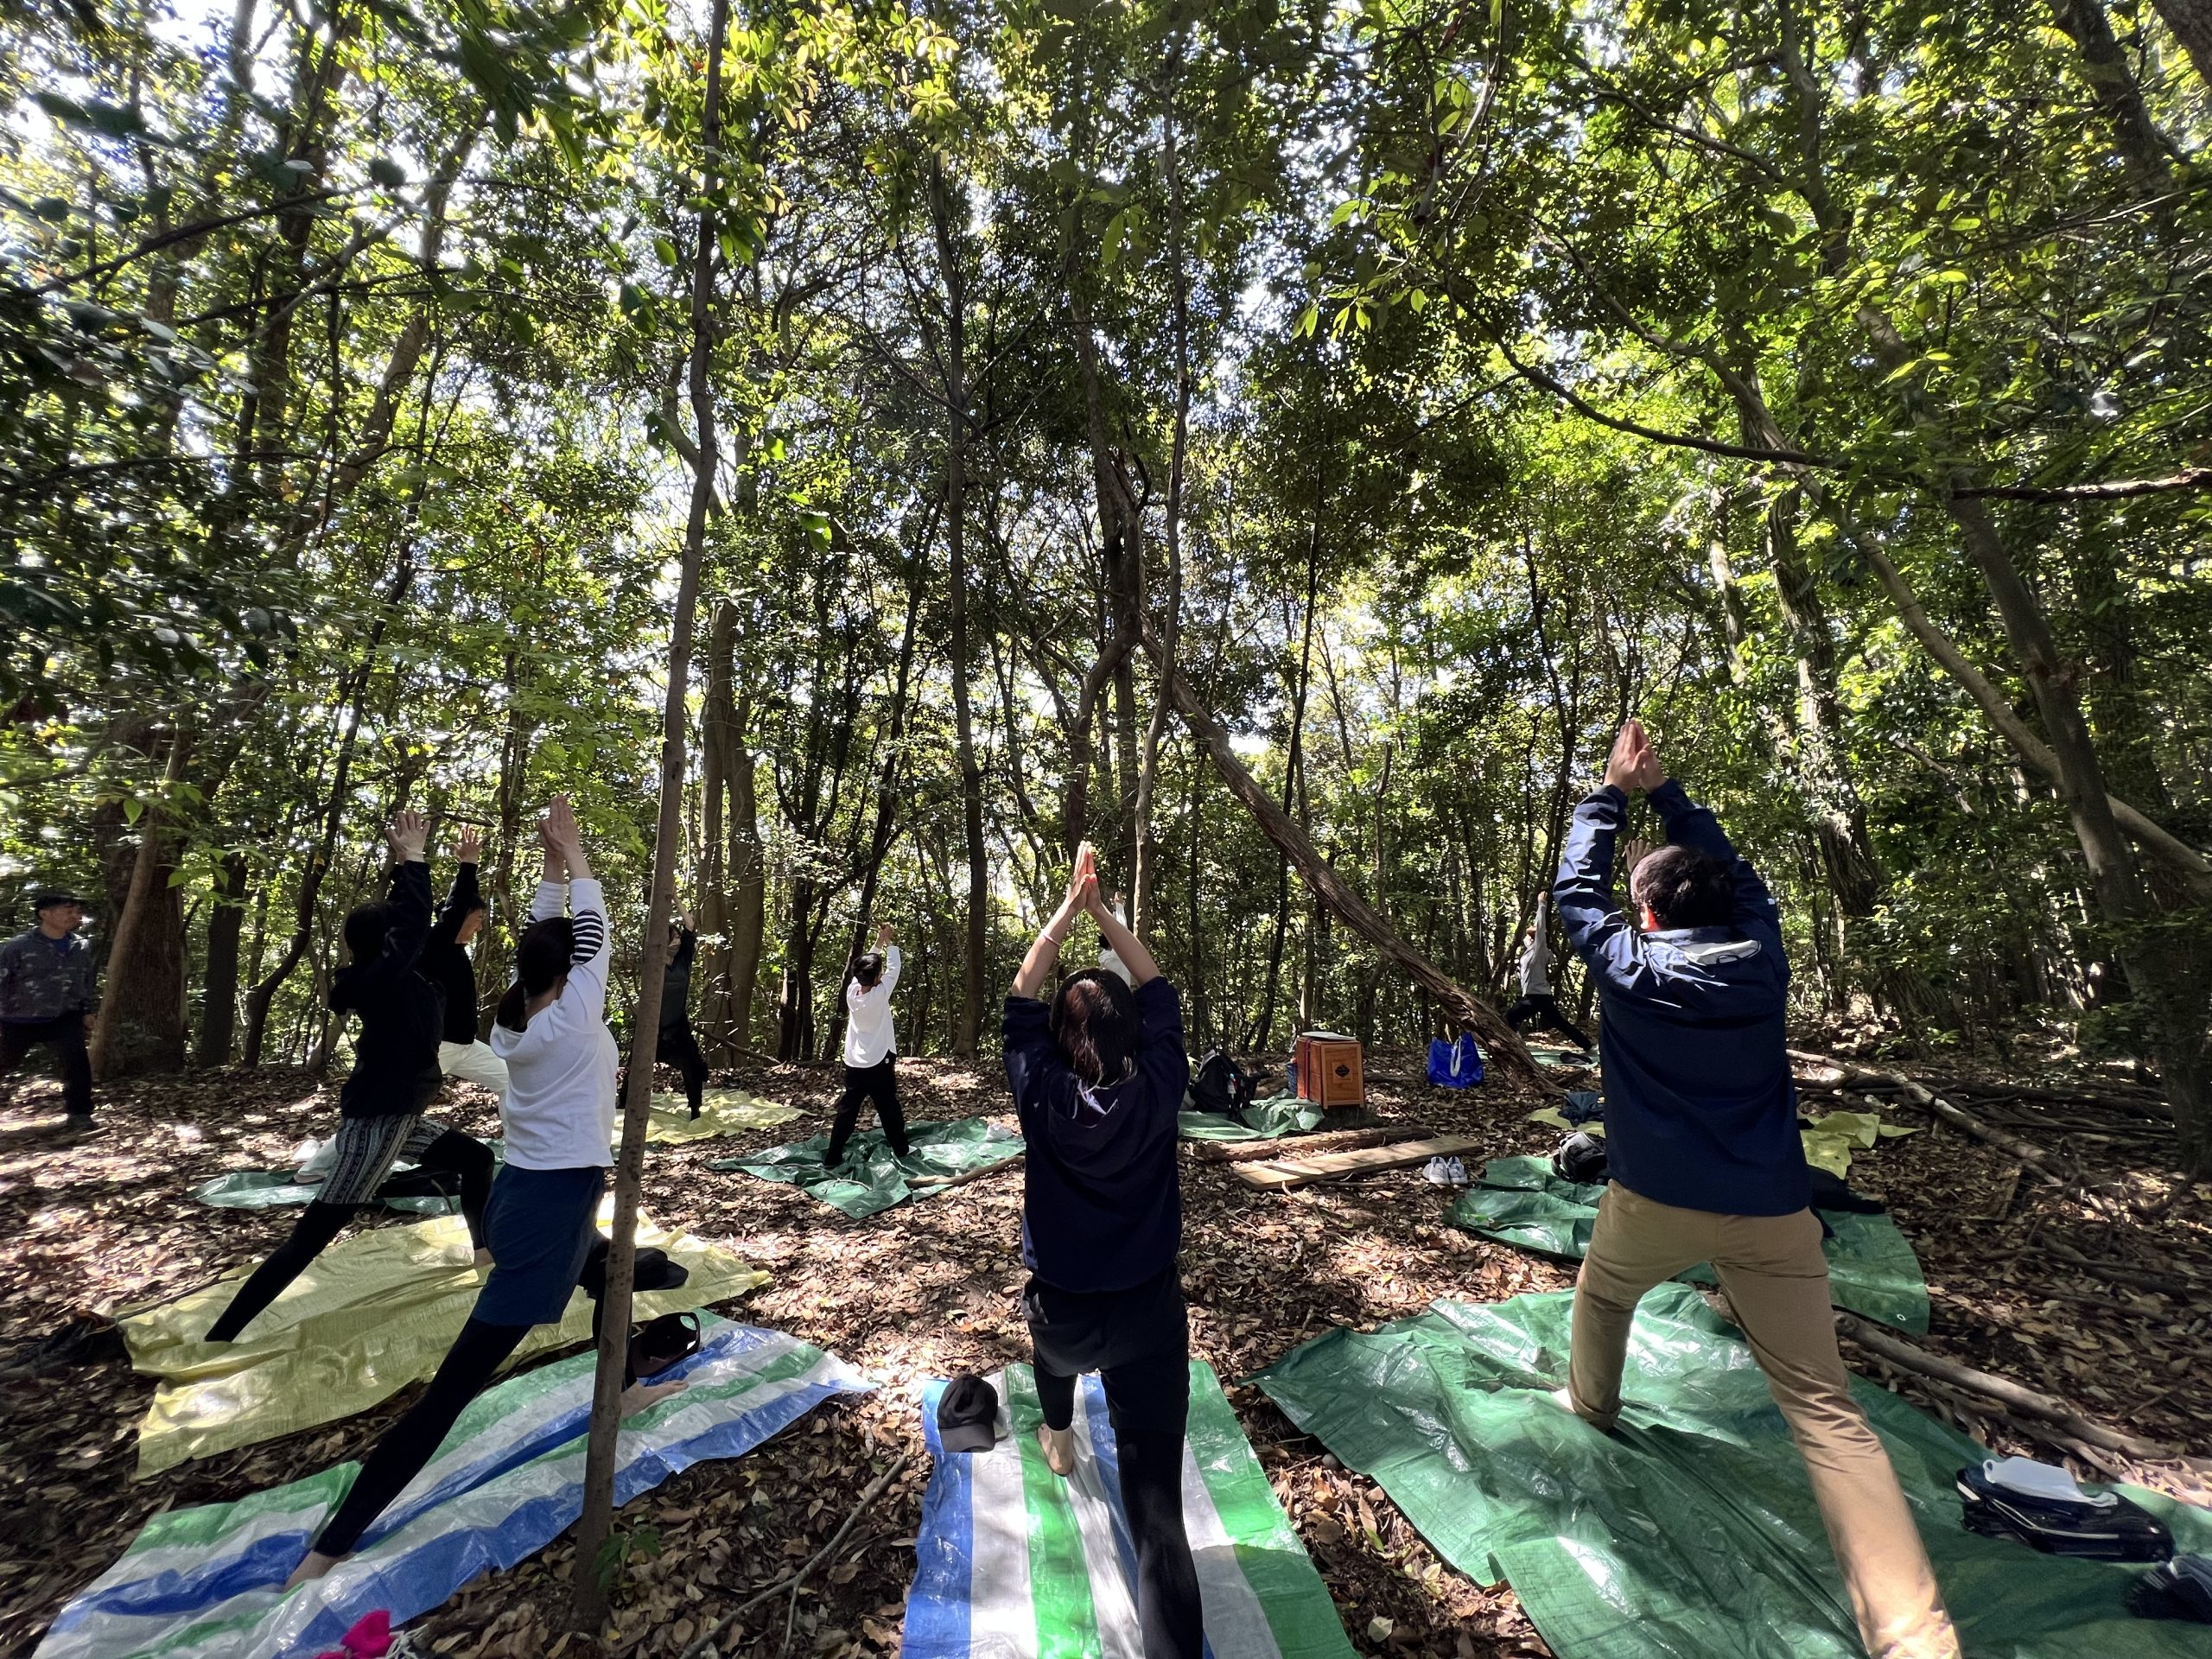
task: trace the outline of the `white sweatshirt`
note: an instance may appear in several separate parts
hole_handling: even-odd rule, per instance
[[[1128,984],[1134,985],[1133,974],[1117,952],[1102,940],[1098,958],[1098,968],[1114,973]],[[1117,902],[1111,906],[1111,914],[1126,927],[1128,919],[1124,906]]]
[[[874,1066],[896,1052],[897,1045],[890,997],[901,972],[902,955],[895,944],[887,950],[884,974],[874,986],[863,988],[855,978],[847,981],[848,1021],[844,1046],[844,1065],[857,1069]]]
[[[1548,995],[1553,988],[1549,975],[1551,957],[1547,935],[1546,909],[1540,904],[1536,911],[1531,933],[1521,959],[1518,971],[1523,996]]]
[[[556,1000],[529,1019],[526,1029],[518,1033],[495,1022],[489,1041],[492,1051],[507,1067],[508,1085],[500,1106],[507,1163],[527,1169],[559,1169],[610,1166],[616,1115],[617,1046],[604,1020],[609,963],[602,887],[595,879],[574,880],[566,896],[574,910],[575,953],[566,984]],[[564,893],[560,883],[542,880],[529,911],[532,922],[563,914]]]

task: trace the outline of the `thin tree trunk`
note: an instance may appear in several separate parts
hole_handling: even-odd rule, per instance
[[[700,844],[702,855],[696,914],[702,984],[696,1022],[711,1057],[727,1063],[741,1040],[732,1041],[730,898],[723,813],[736,743],[734,687],[737,607],[726,598],[714,607],[708,652],[707,683],[702,721],[702,815]]]
[[[1282,810],[1289,814],[1303,768],[1303,739],[1318,599],[1319,564],[1325,476],[1317,466],[1313,511],[1309,536],[1307,578],[1301,628],[1301,647],[1294,693],[1284,775]],[[1251,1052],[1264,1052],[1270,1046],[1281,964],[1290,916],[1290,861],[1286,855],[1278,860],[1278,897],[1276,919],[1269,950],[1263,996],[1256,1027],[1246,1033],[1245,1047]],[[1300,1018],[1303,1020],[1306,1013],[1301,1005]]]
[[[967,912],[963,938],[963,1000],[952,1049],[957,1057],[974,1058],[982,1019],[988,897],[988,855],[983,823],[981,771],[976,760],[970,690],[971,661],[964,523],[969,416],[964,355],[966,287],[955,235],[954,211],[965,201],[956,202],[940,159],[932,156],[928,170],[928,194],[937,251],[946,296],[944,388],[947,413],[945,509],[950,560],[949,611],[957,760],[961,782],[963,820],[968,868]]]
[[[596,1564],[611,1525],[620,1402],[630,1331],[636,1222],[654,1081],[653,1068],[681,842],[690,671],[700,571],[719,458],[711,372],[715,327],[715,255],[714,170],[721,147],[722,45],[730,0],[715,0],[710,22],[702,137],[702,183],[691,292],[689,388],[699,460],[694,475],[668,659],[655,856],[615,1176],[611,1249],[607,1256],[582,1510],[577,1529],[570,1623],[577,1630],[595,1634],[607,1615],[607,1592]]]
[[[226,854],[220,866],[220,880],[207,925],[201,1020],[193,1062],[197,1068],[225,1065],[232,1057],[236,1036],[241,938],[251,867],[244,852],[235,849]]]
[[[184,775],[194,745],[194,729],[184,725],[171,734],[161,797],[141,812],[139,841],[127,895],[114,931],[106,969],[106,985],[91,1032],[90,1055],[93,1076],[99,1080],[136,1073],[178,1071],[185,1060],[181,910],[178,895],[168,880],[175,861],[168,837],[168,797]]]

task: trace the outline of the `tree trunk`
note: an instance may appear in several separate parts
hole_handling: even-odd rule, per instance
[[[732,1040],[730,910],[723,810],[736,742],[734,692],[737,607],[726,598],[714,607],[708,652],[706,690],[702,717],[701,858],[696,908],[700,989],[695,1021],[709,1057],[727,1064],[741,1040]]]
[[[170,795],[185,774],[195,734],[187,725],[171,734],[161,797],[147,804],[139,817],[140,837],[127,893],[112,932],[105,986],[90,1036],[91,1063],[95,1079],[181,1071],[186,1058],[184,939],[181,897],[169,881],[177,861],[168,828]]]
[[[691,283],[690,392],[699,461],[695,468],[668,661],[654,863],[615,1176],[611,1248],[607,1257],[583,1492],[572,1586],[571,1624],[579,1631],[595,1635],[607,1613],[605,1582],[595,1567],[611,1525],[621,1397],[630,1332],[635,1236],[658,1028],[681,840],[690,658],[701,567],[719,456],[711,378],[715,320],[714,208],[701,206]],[[702,137],[702,204],[711,202],[721,143],[721,60],[730,0],[714,0],[709,31]]]
[[[1495,1010],[1451,980],[1407,943],[1330,867],[1298,825],[1272,799],[1236,756],[1229,735],[1200,702],[1180,672],[1161,676],[1189,729],[1202,745],[1230,791],[1251,814],[1263,833],[1289,858],[1318,899],[1442,1004],[1450,1016],[1474,1032],[1507,1073],[1550,1093],[1554,1088],[1540,1073],[1518,1037]],[[1156,645],[1147,640],[1156,667],[1161,663]]]
[[[2172,149],[2152,118],[2101,0],[2050,0],[2051,13],[2059,28],[2074,41],[2080,54],[2082,72],[2111,131],[2114,144],[2141,193],[2162,192],[2172,187]]]
[[[729,923],[728,972],[731,1042],[735,1048],[750,1050],[753,1039],[755,997],[765,932],[766,887],[765,862],[758,822],[756,764],[748,741],[751,709],[750,683],[741,675],[734,700],[733,735],[728,785],[730,804],[728,863],[733,893]]]
[[[224,1065],[232,1058],[236,1035],[241,938],[249,880],[249,863],[243,851],[232,850],[224,857],[215,904],[208,918],[201,1022],[192,1064],[201,1069]]]
[[[2212,0],[2153,0],[2154,8],[2186,52],[2202,82],[2212,86]]]
[[[983,1011],[988,894],[988,854],[984,831],[981,773],[976,755],[970,692],[971,658],[967,588],[964,505],[969,417],[964,355],[966,289],[956,237],[955,213],[965,212],[964,191],[957,202],[939,157],[931,156],[928,175],[929,200],[938,261],[946,294],[946,327],[944,374],[947,418],[945,511],[950,557],[949,596],[952,691],[968,876],[967,907],[963,939],[963,999],[953,1044],[955,1056],[972,1058],[976,1052]]]

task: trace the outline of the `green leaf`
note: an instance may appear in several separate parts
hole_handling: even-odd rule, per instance
[[[404,187],[407,181],[407,176],[404,169],[395,162],[387,157],[378,156],[371,159],[367,164],[367,172],[374,181],[388,188],[397,189]]]

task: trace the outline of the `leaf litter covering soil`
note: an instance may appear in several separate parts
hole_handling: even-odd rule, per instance
[[[1018,1310],[1020,1166],[857,1223],[787,1187],[704,1170],[705,1160],[790,1140],[790,1126],[648,1153],[645,1202],[655,1215],[733,1248],[775,1279],[732,1313],[791,1332],[896,1382],[879,1396],[828,1407],[740,1462],[701,1465],[632,1504],[616,1522],[637,1541],[615,1587],[611,1653],[671,1656],[724,1611],[776,1581],[829,1540],[868,1483],[901,1450],[916,1459],[802,1592],[792,1654],[847,1656],[895,1652],[926,1465],[914,1418],[918,1378],[1028,1357]],[[1885,1195],[1925,1265],[1935,1310],[1929,1349],[2070,1399],[2089,1414],[2178,1448],[2168,1463],[2072,1465],[2086,1478],[2117,1472],[2205,1502],[2212,1439],[2212,1186],[2180,1190],[2159,1174],[2170,1131],[2082,1106],[2042,1109],[2120,1136],[2102,1141],[2037,1121],[2024,1105],[2010,1126],[2167,1210],[2158,1219],[2121,1226],[2031,1174],[1992,1221],[2016,1166],[2001,1153],[1948,1128],[1883,1144],[1853,1169],[1857,1185]],[[1446,1225],[1452,1192],[1402,1169],[1341,1185],[1263,1192],[1185,1153],[1185,1272],[1195,1351],[1212,1363],[1360,1650],[1493,1659],[1547,1652],[1508,1589],[1481,1586],[1441,1564],[1374,1483],[1344,1470],[1240,1378],[1333,1323],[1368,1327],[1418,1313],[1439,1294],[1484,1300],[1569,1284],[1565,1268]],[[335,1120],[334,1090],[293,1071],[128,1083],[103,1091],[104,1135],[72,1147],[57,1141],[59,1096],[43,1078],[0,1083],[0,1350],[41,1338],[78,1314],[173,1294],[259,1258],[283,1235],[294,1213],[208,1210],[185,1196],[192,1184],[229,1168],[274,1165]],[[412,1389],[372,1414],[132,1483],[133,1436],[153,1387],[116,1357],[0,1384],[0,1654],[26,1654],[64,1600],[103,1570],[153,1511],[240,1497],[354,1456],[415,1397]],[[482,1578],[415,1628],[425,1650],[478,1659],[592,1651],[562,1632],[574,1550],[563,1540],[512,1573]],[[1536,1101],[1497,1084],[1456,1095],[1426,1086],[1417,1055],[1371,1055],[1370,1104],[1383,1114],[1492,1137],[1490,1155],[1549,1150],[1554,1134],[1522,1119]],[[911,1060],[899,1068],[910,1116],[947,1119],[1008,1109],[997,1069]],[[1853,1353],[1853,1363],[2002,1451],[2061,1455],[1957,1394]],[[807,1132],[824,1127],[840,1081],[834,1067],[775,1066],[720,1078],[804,1109]],[[724,1651],[776,1651],[786,1605],[781,1597],[749,1614]],[[466,1088],[442,1112],[458,1127],[488,1135],[497,1122],[492,1096]],[[2053,1244],[2158,1285],[2117,1281],[2057,1259]]]

